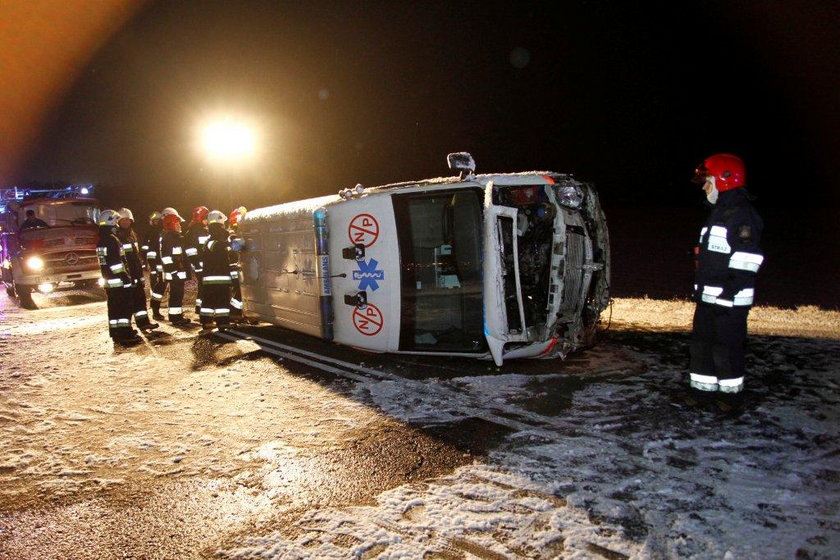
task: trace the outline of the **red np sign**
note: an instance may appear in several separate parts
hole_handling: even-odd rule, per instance
[[[353,320],[355,328],[363,335],[368,336],[372,336],[378,334],[382,329],[384,322],[381,311],[374,305],[369,303],[363,308],[356,308],[353,312]]]
[[[352,219],[348,228],[348,235],[350,240],[354,245],[361,244],[366,248],[374,244],[378,238],[379,232],[379,225],[377,220],[370,214],[359,214]]]

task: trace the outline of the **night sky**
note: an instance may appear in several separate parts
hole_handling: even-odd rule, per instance
[[[711,153],[729,151],[747,160],[750,189],[764,205],[823,205],[840,203],[836,182],[840,172],[840,63],[840,9],[837,2],[794,1],[670,3],[584,2],[213,1],[183,0],[176,2],[150,2],[102,46],[48,118],[39,142],[21,169],[17,181],[97,182],[101,199],[113,205],[131,205],[143,212],[172,205],[187,212],[197,204],[258,206],[330,193],[359,182],[368,185],[446,175],[445,154],[463,150],[473,153],[480,172],[508,172],[538,169],[572,173],[596,184],[606,205],[684,205],[703,197],[688,180],[695,165]],[[220,111],[244,116],[259,127],[261,153],[253,164],[223,169],[201,155],[196,148],[197,123]]]

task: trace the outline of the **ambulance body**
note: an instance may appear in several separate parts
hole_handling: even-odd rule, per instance
[[[594,342],[596,325],[609,300],[609,246],[606,222],[593,187],[567,175],[550,172],[475,175],[469,154],[452,154],[449,164],[462,172],[460,176],[366,188],[345,189],[339,194],[248,211],[239,228],[245,244],[241,256],[244,311],[248,316],[334,342],[376,352],[471,356],[493,359],[498,366],[507,358],[564,357],[570,352]]]

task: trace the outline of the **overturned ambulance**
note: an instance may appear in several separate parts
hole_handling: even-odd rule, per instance
[[[364,188],[344,189],[336,195],[277,205],[248,212],[238,228],[245,244],[241,253],[243,306],[247,316],[367,351],[466,356],[493,359],[498,366],[506,359],[564,357],[570,352],[593,343],[599,316],[609,302],[609,241],[605,219],[593,186],[565,174],[546,172],[476,175],[472,157],[464,152],[448,156],[450,166],[459,176]]]

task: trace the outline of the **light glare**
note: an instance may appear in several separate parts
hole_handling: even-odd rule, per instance
[[[254,153],[256,144],[254,131],[243,123],[226,120],[212,123],[206,126],[202,132],[202,142],[205,152],[213,158],[232,160],[237,159],[243,159],[250,156]]]

